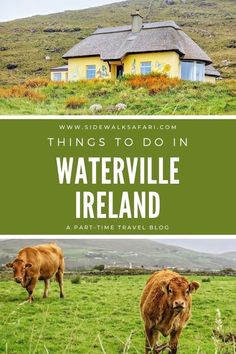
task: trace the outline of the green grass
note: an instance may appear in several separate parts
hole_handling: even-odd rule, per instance
[[[130,85],[128,80],[114,81],[103,81],[98,82],[81,82],[50,86],[40,88],[38,91],[46,96],[44,102],[37,102],[33,101],[28,98],[0,98],[0,114],[20,114],[25,115],[30,114],[43,115],[48,114],[69,115],[73,114],[80,115],[93,114],[88,108],[94,104],[101,104],[104,109],[96,114],[108,115],[115,114],[146,115],[171,115],[204,114],[208,115],[219,114],[224,114],[228,115],[236,113],[235,84],[235,80],[223,81],[218,82],[216,85],[190,82],[183,82],[177,87],[159,93],[151,96],[146,88],[139,88],[133,89]],[[66,108],[66,100],[70,97],[86,98],[85,104],[75,109]],[[119,103],[125,103],[128,108],[118,113],[113,107]]]
[[[61,353],[98,354],[102,353],[111,354],[128,353],[132,354],[143,353],[144,343],[143,325],[139,313],[139,301],[147,276],[109,276],[101,277],[86,278],[79,284],[71,284],[70,280],[65,280],[65,299],[60,299],[57,283],[53,282],[51,286],[51,291],[48,299],[42,299],[42,283],[38,284],[36,293],[35,302],[31,305],[27,303],[20,305],[25,299],[26,291],[14,282],[6,281],[1,282],[0,303],[0,353],[18,354],[37,353]],[[236,330],[236,308],[234,304],[235,294],[235,277],[210,277],[211,282],[202,282],[200,290],[193,296],[193,313],[192,318],[183,332],[180,342],[180,354],[214,353],[214,344],[212,338],[212,330],[215,326],[215,315],[217,307],[221,310],[225,333]],[[218,353],[227,354],[233,353],[233,345],[227,344],[228,348]],[[124,347],[129,343],[129,350],[125,352]],[[201,281],[196,275],[194,279]]]

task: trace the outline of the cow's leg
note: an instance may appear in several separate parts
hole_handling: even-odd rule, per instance
[[[153,330],[153,342],[154,354],[156,350],[157,347],[158,349],[158,342],[160,338],[160,332],[158,330],[154,329]]]
[[[169,343],[162,343],[164,344],[157,345],[156,344],[154,353],[157,354],[164,352],[166,350],[168,350],[169,353],[170,350]]]
[[[153,353],[153,350],[156,342],[155,341],[155,333],[153,328],[151,328],[145,327],[145,333],[146,337],[145,344],[145,354],[149,354]]]
[[[50,283],[50,279],[45,279],[44,281],[45,285],[44,289],[43,298],[47,298],[48,296],[49,289]]]
[[[172,354],[176,354],[177,352],[179,338],[181,334],[182,330],[182,328],[178,328],[180,329],[174,330],[172,331],[170,335],[170,340],[169,344],[171,352],[170,350],[170,353]]]
[[[162,352],[167,348],[169,347],[169,344],[167,343],[158,344],[160,337],[160,332],[158,330],[154,330],[153,334],[154,342],[154,354],[157,354]]]
[[[33,299],[34,301],[33,292],[34,290],[38,279],[36,278],[32,278],[29,285],[27,286],[28,296],[27,300],[31,303],[32,303]]]
[[[59,268],[57,273],[55,275],[57,281],[58,281],[60,289],[60,297],[63,298],[64,298],[63,280],[63,271]]]

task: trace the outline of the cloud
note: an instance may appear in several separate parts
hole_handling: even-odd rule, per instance
[[[68,0],[59,0],[55,1],[41,0],[9,0],[5,1],[1,4],[0,21],[8,21],[19,18],[23,18],[38,15],[60,12],[67,10],[77,10],[97,6],[103,5],[116,2],[120,2],[121,0]]]

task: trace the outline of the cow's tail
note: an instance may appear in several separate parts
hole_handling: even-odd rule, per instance
[[[65,266],[64,257],[62,253],[59,266],[58,271],[58,272],[62,272],[60,273],[64,274],[65,268]]]
[[[57,281],[60,283],[60,281],[63,281],[64,272],[65,268],[65,264],[63,255],[61,255],[59,264],[58,269],[55,275]]]
[[[58,281],[60,289],[60,297],[63,298],[64,298],[63,281],[65,267],[63,254],[61,253],[60,257],[60,261],[57,273],[55,275],[57,281]]]

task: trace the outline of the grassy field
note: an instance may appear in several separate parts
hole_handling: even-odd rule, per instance
[[[2,281],[0,285],[1,289],[0,296],[0,352],[9,354],[58,353],[96,354],[143,353],[144,342],[143,327],[139,312],[139,303],[140,295],[148,276],[108,276],[106,277],[85,277],[80,284],[72,284],[68,278],[65,282],[65,299],[59,299],[57,283],[53,282],[51,286],[51,291],[48,299],[42,299],[42,283],[37,286],[35,302],[31,305],[24,303],[26,292],[17,284],[11,281]],[[221,310],[224,333],[235,332],[236,326],[236,308],[233,300],[236,295],[235,283],[236,279],[232,277],[213,277],[202,283],[202,278],[194,276],[194,279],[201,282],[201,287],[193,299],[193,313],[192,318],[183,333],[180,343],[180,354],[211,354],[215,353],[214,343],[212,337],[212,331],[215,327],[215,316],[217,307]],[[233,343],[222,344],[223,348],[217,352],[219,354],[234,354]]]
[[[90,105],[97,104],[102,105],[102,109],[95,114],[109,115],[113,114],[148,115],[207,114],[205,115],[224,114],[228,115],[236,113],[236,80],[219,81],[216,85],[201,83],[174,81],[177,79],[166,79],[171,82],[163,82],[162,78],[154,78],[155,82],[153,84],[153,78],[146,78],[146,83],[140,83],[140,78],[133,81],[130,79],[124,79],[119,81],[107,80],[100,81],[96,80],[73,83],[50,83],[46,80],[42,79],[36,79],[36,87],[34,87],[34,80],[29,80],[28,84],[24,84],[6,88],[0,88],[0,114],[20,114],[25,115],[30,114],[43,115],[48,114],[69,115],[74,114],[78,115],[93,114],[90,109]],[[126,105],[126,109],[119,111],[115,107],[118,103],[122,103]]]

